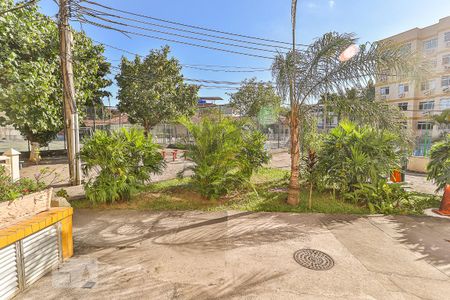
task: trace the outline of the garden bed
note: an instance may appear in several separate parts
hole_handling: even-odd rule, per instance
[[[255,174],[251,180],[254,188],[232,193],[228,196],[213,200],[204,199],[191,184],[189,178],[180,180],[176,179],[155,183],[147,187],[146,190],[133,197],[130,201],[116,202],[112,204],[93,204],[85,199],[74,201],[70,204],[76,208],[119,209],[128,209],[158,211],[188,210],[219,211],[233,210],[275,212],[290,212],[303,213],[314,212],[336,214],[370,214],[368,207],[355,204],[338,198],[334,199],[331,191],[313,191],[312,209],[308,209],[308,187],[302,187],[300,197],[300,204],[296,206],[286,205],[288,177],[288,172],[284,170],[264,168]],[[429,195],[414,193],[422,208],[438,207],[439,200]]]

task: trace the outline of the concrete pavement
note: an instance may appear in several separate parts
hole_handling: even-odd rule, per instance
[[[450,220],[426,217],[380,216],[367,217],[346,215],[222,212],[209,213],[199,212],[168,212],[108,211],[76,210],[74,216],[75,257],[60,269],[42,279],[18,299],[448,299],[450,292]],[[313,271],[298,265],[293,258],[293,252],[303,248],[314,248],[328,253],[335,260],[335,266],[329,271]],[[86,268],[84,261],[93,261],[96,267],[82,280],[96,282],[91,290],[69,282],[65,287],[58,285],[55,279],[60,272],[67,274]]]

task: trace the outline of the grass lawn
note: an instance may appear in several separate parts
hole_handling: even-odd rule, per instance
[[[312,209],[308,209],[308,190],[305,186],[301,190],[300,203],[296,208],[286,204],[288,179],[289,174],[286,170],[264,168],[255,174],[251,180],[253,187],[244,191],[236,192],[216,200],[207,200],[200,196],[190,182],[189,178],[169,180],[155,183],[146,187],[144,191],[135,196],[129,202],[116,202],[112,204],[93,204],[85,199],[70,202],[74,208],[123,209],[131,209],[155,211],[186,210],[220,211],[231,210],[275,212],[315,212],[337,214],[369,214],[368,208],[339,199],[334,199],[331,192],[327,191],[321,192],[313,191]],[[437,198],[416,194],[417,200],[423,208],[437,207],[439,202]]]

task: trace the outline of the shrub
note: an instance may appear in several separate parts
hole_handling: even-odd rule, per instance
[[[406,191],[401,183],[388,183],[386,179],[383,178],[374,183],[367,183],[355,185],[355,190],[344,195],[345,198],[351,200],[355,203],[362,204],[368,207],[371,213],[396,214],[419,214],[423,213],[423,209],[430,207],[430,202],[435,202],[435,197],[431,195],[427,195]]]
[[[187,170],[193,171],[192,181],[194,185],[203,196],[207,198],[216,198],[227,193],[231,190],[248,183],[253,172],[269,160],[269,156],[264,149],[265,138],[263,134],[255,130],[248,124],[241,121],[232,120],[228,118],[213,120],[210,118],[206,117],[201,120],[199,124],[195,124],[185,119],[181,122],[187,127],[194,141],[189,147],[187,157],[193,161],[194,165],[186,168],[180,173],[180,177]]]
[[[428,180],[433,180],[437,185],[439,190],[444,189],[445,185],[450,184],[450,133],[444,139],[438,142],[432,146],[430,154],[430,162],[427,167],[428,175]]]
[[[4,167],[0,165],[0,201],[7,201],[15,199],[20,197],[20,196],[36,192],[44,189],[47,186],[43,183],[27,178],[22,178],[17,181],[13,183],[11,180],[10,176],[8,176]]]
[[[80,153],[84,165],[83,170],[86,175],[92,170],[96,170],[99,175],[95,178],[90,178],[85,185],[86,196],[90,201],[97,202],[113,202],[117,200],[128,200],[145,182],[149,180],[152,173],[161,173],[165,165],[162,157],[158,150],[158,145],[153,142],[151,136],[146,137],[143,131],[135,128],[128,129],[130,130],[122,129],[109,134],[104,131],[96,131],[93,136],[84,141],[84,145]]]
[[[319,152],[319,168],[327,184],[331,186],[335,187],[343,193],[354,190],[357,184],[371,183],[376,183],[381,177],[385,177],[394,168],[399,167],[402,151],[400,146],[402,141],[399,136],[391,132],[384,130],[378,130],[368,126],[358,127],[354,124],[347,121],[342,122],[327,135]]]

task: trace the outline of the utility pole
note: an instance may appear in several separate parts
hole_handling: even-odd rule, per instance
[[[75,91],[73,75],[72,60],[72,51],[73,37],[69,25],[69,0],[59,0],[59,28],[60,50],[61,68],[63,83],[64,116],[64,120],[66,128],[67,138],[67,152],[69,165],[70,185],[81,185],[81,163],[79,157],[79,153],[80,149],[79,144],[79,132],[78,115],[75,96]]]

